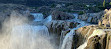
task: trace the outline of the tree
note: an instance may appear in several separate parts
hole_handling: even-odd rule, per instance
[[[105,7],[105,0],[103,2],[103,7]]]
[[[108,4],[111,5],[111,2]]]

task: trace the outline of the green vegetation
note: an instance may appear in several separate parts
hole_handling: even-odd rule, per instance
[[[54,4],[52,4],[51,7],[52,8],[56,7],[56,5]]]
[[[105,6],[105,0],[104,0],[103,5],[104,8]]]
[[[79,14],[80,15],[84,14],[84,12],[82,11],[80,11]]]
[[[111,2],[108,4],[111,5]]]

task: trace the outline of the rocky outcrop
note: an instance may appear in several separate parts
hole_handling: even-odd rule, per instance
[[[49,32],[54,33],[60,35],[62,31],[69,30],[69,29],[77,27],[78,23],[76,22],[71,22],[59,20],[55,20],[51,21],[51,22],[46,24],[47,28],[48,26]]]
[[[107,44],[106,45],[107,36],[107,32],[99,28],[99,26],[95,25],[90,25],[92,26],[87,26],[77,29],[76,32],[75,32],[77,37],[75,38],[77,38],[76,47],[76,48],[81,49],[79,48],[84,49],[105,49]],[[99,29],[99,30],[98,31],[98,29]],[[103,31],[104,31],[104,32],[103,33]],[[87,43],[87,44],[86,45],[86,43]]]
[[[52,20],[52,21],[46,24],[45,24],[48,28],[49,31],[51,35],[54,35],[57,43],[56,43],[58,46],[62,43],[59,41],[63,40],[64,36],[71,31],[69,30],[76,27],[77,27],[78,23],[76,22],[72,22],[59,20]],[[62,36],[63,36],[63,37],[62,38]]]
[[[75,32],[77,37],[76,48],[79,49],[110,49],[111,47],[110,48],[111,44],[111,39],[110,41],[111,37],[110,39],[111,35],[110,26],[110,12],[111,10],[105,10],[105,14],[102,19],[99,20],[98,25],[94,25],[86,26],[80,28],[75,31],[77,32]]]
[[[98,13],[86,13],[82,15],[79,15],[78,19],[80,19],[87,22],[92,23],[98,24],[96,23],[98,23],[98,19],[99,21],[102,17],[104,13],[104,11],[102,11]]]
[[[52,13],[52,19],[55,20],[66,20],[72,19],[76,18],[72,15],[64,12],[54,10]]]
[[[85,49],[105,49],[106,45],[105,47],[106,43],[106,34],[105,34],[101,36],[96,35],[92,37],[88,40],[87,47],[86,45]]]
[[[98,25],[102,27],[109,28],[111,27],[111,9],[107,10],[106,8],[105,13],[102,19],[99,21]]]
[[[83,44],[93,32],[97,27],[97,25],[92,25],[90,26],[85,26],[78,29],[77,29],[75,33],[76,33],[77,39],[76,37],[77,41],[76,44],[76,48]]]
[[[43,13],[44,17],[45,18],[51,14],[51,10],[50,7],[46,6],[41,6],[43,7],[39,7],[36,12],[41,13]]]

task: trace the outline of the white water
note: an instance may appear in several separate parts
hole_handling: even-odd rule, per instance
[[[49,34],[48,30],[46,26],[36,26],[24,25],[20,25],[22,26],[17,26],[13,27],[11,33],[5,37],[1,39],[0,40],[0,49],[54,49],[51,43],[50,42]]]
[[[50,15],[42,21],[45,23],[50,23],[48,22],[52,21],[52,16]]]
[[[33,15],[35,19],[34,21],[42,21],[44,18],[42,13],[31,13],[31,15]]]
[[[74,30],[72,30],[68,33],[67,33],[63,41],[63,43],[61,49],[71,49],[73,40],[73,36],[75,35]]]
[[[18,20],[18,18],[14,18],[13,17],[14,21],[12,21],[12,25],[13,25],[15,26],[10,26],[11,28],[10,32],[8,32],[8,33],[1,36],[0,37],[0,49],[55,49],[55,46],[51,43],[49,34],[48,29],[46,26],[39,26],[41,25],[36,26],[30,25],[22,22],[22,19],[20,22]],[[34,15],[35,19],[34,21],[40,21],[43,19],[38,19],[39,16],[40,18],[40,14],[37,18],[36,15]],[[7,21],[6,25],[8,23]],[[20,23],[20,25],[18,25],[19,23]],[[17,22],[18,22],[19,22],[18,24]],[[16,22],[17,24],[16,26]],[[7,29],[9,29],[8,27]],[[15,15],[16,17],[16,14]]]
[[[11,33],[10,42],[11,46],[10,44],[11,49],[53,49],[53,47],[52,47],[50,42],[48,38],[46,38],[50,35],[49,34],[47,27],[43,26],[33,26],[27,25],[23,25],[21,26],[17,26],[13,28]]]

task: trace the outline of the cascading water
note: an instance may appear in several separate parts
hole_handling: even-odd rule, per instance
[[[73,14],[75,17],[75,19],[69,20],[67,21],[70,21],[74,22],[72,21],[80,23],[76,28],[70,29],[72,30],[68,33],[66,35],[64,38],[61,49],[71,49],[73,40],[73,37],[75,34],[74,30],[76,30],[81,27],[86,26],[91,24],[84,22],[86,21],[82,21],[78,19],[78,14]]]
[[[61,49],[71,49],[73,40],[73,36],[75,35],[74,30],[71,30],[69,33],[68,32],[64,38],[63,43],[61,47]]]
[[[49,34],[48,29],[46,26],[42,25],[37,25],[37,26],[26,24],[28,23],[23,23],[23,20],[22,22],[21,18],[20,19],[16,18],[12,18],[15,20],[10,23],[12,25],[8,27],[11,27],[10,32],[7,33],[1,36],[0,37],[0,49],[55,49],[53,44],[50,42],[50,38]],[[40,20],[37,18],[36,17],[34,21],[37,20],[39,20],[40,22],[41,18]],[[16,22],[19,22],[17,24],[13,24]],[[17,20],[21,20],[20,22]],[[39,17],[41,15],[37,16]],[[6,24],[8,23],[7,21]]]
[[[31,13],[31,15],[33,15],[35,19],[34,21],[42,21],[43,19],[44,18],[42,13]]]
[[[12,49],[18,49],[16,48],[21,49],[53,49],[53,47],[51,47],[51,43],[50,43],[48,38],[46,38],[50,35],[49,34],[48,30],[46,26],[33,26],[27,25],[23,25],[21,26],[17,26],[13,28],[12,29],[10,40],[11,46],[10,44],[11,48]]]
[[[41,22],[43,22],[45,23],[43,24],[48,23],[52,20],[52,16],[50,15]]]

